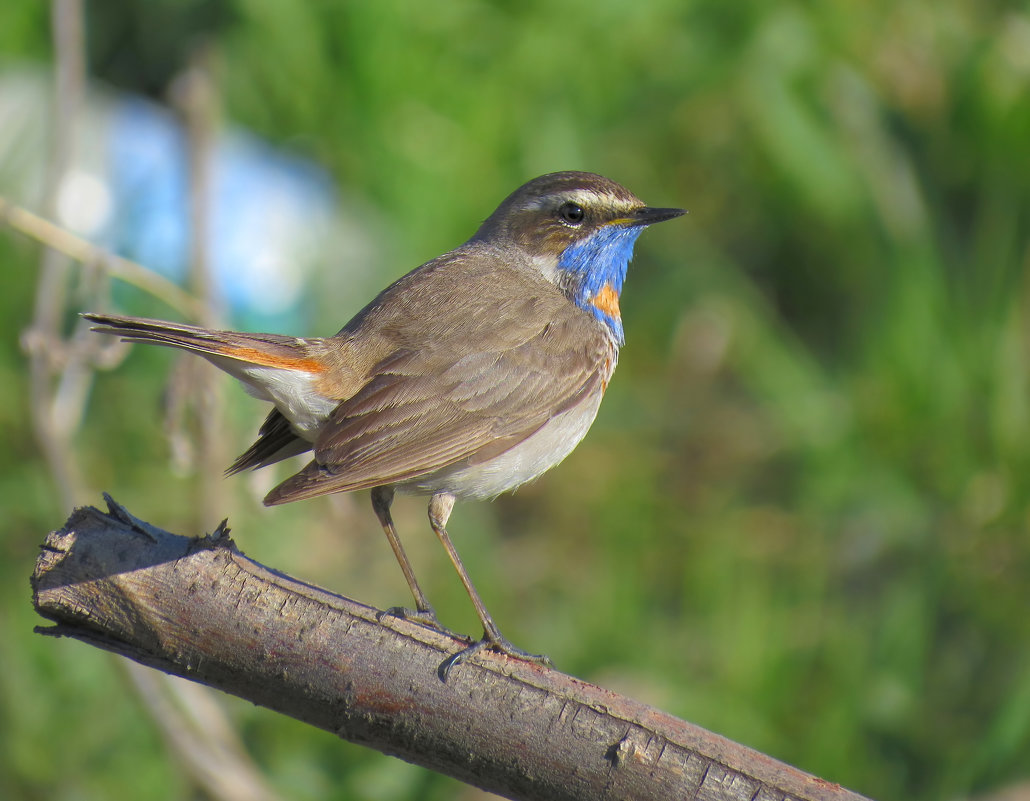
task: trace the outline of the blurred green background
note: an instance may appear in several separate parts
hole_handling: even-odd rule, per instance
[[[332,334],[382,285],[463,240],[511,189],[552,169],[589,169],[616,179],[653,205],[688,207],[690,215],[642,237],[622,301],[628,344],[591,434],[563,466],[509,498],[457,507],[450,529],[497,622],[517,645],[550,654],[561,669],[636,697],[876,799],[951,799],[982,795],[1030,780],[1030,11],[1026,3],[872,0],[863,4],[697,0],[510,2],[121,2],[96,0],[85,7],[89,79],[162,102],[198,44],[207,46],[222,119],[321,165],[364,216],[376,253],[364,264],[346,244],[323,249],[311,314],[297,333]],[[0,654],[0,797],[14,799],[205,798],[179,766],[114,658],[81,644],[35,636],[28,581],[40,541],[67,516],[31,431],[26,359],[18,340],[31,321],[41,254],[38,245],[0,228],[0,437]],[[176,360],[164,349],[140,349],[96,379],[73,453],[91,490],[78,503],[98,503],[103,488],[147,521],[184,534],[210,530],[219,520],[197,518],[198,474],[171,458],[160,399]],[[265,563],[379,607],[408,602],[407,591],[364,495],[261,510],[258,498],[273,476],[219,482],[216,501],[244,552]],[[274,791],[290,799],[478,799],[477,792],[233,699],[222,699],[248,751]],[[446,624],[473,632],[476,619],[426,522],[423,500],[398,500],[398,524],[427,591]],[[0,72],[52,65],[49,7],[34,0],[6,0],[0,14]],[[265,409],[230,385],[226,461],[248,445]],[[115,305],[127,312],[175,316],[160,303],[123,292]],[[0,193],[31,207],[5,183],[16,165],[0,163]],[[359,282],[339,275],[373,269]]]

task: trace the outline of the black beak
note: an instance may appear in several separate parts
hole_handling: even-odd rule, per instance
[[[644,207],[634,211],[630,217],[628,224],[632,226],[648,226],[657,223],[673,219],[687,213],[685,209],[671,208],[662,208]]]

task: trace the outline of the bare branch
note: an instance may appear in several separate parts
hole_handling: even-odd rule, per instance
[[[170,752],[177,757],[208,797],[222,801],[281,801],[243,747],[238,734],[232,727],[224,710],[216,701],[217,697],[209,688],[184,681],[177,677],[152,671],[134,662],[123,660],[128,678],[157,724]]]
[[[48,536],[33,577],[37,610],[58,624],[41,632],[74,637],[156,668],[218,688],[368,746],[516,799],[703,799],[858,801],[861,797],[655,709],[542,666],[486,652],[455,669],[444,684],[436,673],[443,658],[466,643],[458,638],[402,620],[271,571],[240,554],[224,531],[197,540],[166,533],[138,520],[108,498],[109,514],[90,507],[76,509],[63,529]]]
[[[196,297],[203,302],[203,316],[198,323],[209,328],[219,328],[221,321],[221,299],[217,295],[212,269],[210,244],[212,231],[214,183],[213,166],[218,117],[218,91],[210,69],[213,54],[209,43],[193,47],[188,65],[173,81],[170,92],[173,103],[183,122],[188,149],[188,170],[190,237],[190,287]],[[185,369],[177,374],[189,378],[185,393],[194,407],[196,424],[191,451],[196,451],[197,486],[196,521],[213,519],[224,503],[224,494],[218,488],[218,480],[230,458],[225,421],[224,378],[211,364],[185,356],[189,361]]]
[[[202,312],[202,303],[173,282],[137,263],[111,253],[19,206],[0,196],[0,222],[38,242],[73,259],[82,265],[98,265],[109,275],[136,287],[161,300],[190,320],[198,320]]]
[[[85,481],[72,446],[92,384],[93,368],[110,362],[112,355],[125,352],[124,344],[113,347],[91,335],[82,320],[68,336],[64,331],[70,305],[77,300],[72,293],[73,277],[81,278],[79,284],[92,298],[108,288],[107,276],[114,275],[157,296],[191,317],[198,317],[199,303],[171,282],[138,265],[109,254],[53,224],[0,198],[0,221],[43,243],[32,325],[22,333],[22,343],[29,356],[29,397],[34,431],[65,508],[70,509],[85,490]],[[143,669],[128,662],[134,687],[187,772],[210,797],[222,801],[253,799],[272,801],[277,798],[246,755],[216,704],[199,702],[197,692],[175,698],[171,677],[158,674],[139,675]],[[53,103],[55,122],[48,162],[49,174],[41,206],[47,216],[54,216],[58,196],[72,160],[77,118],[85,96],[84,0],[52,0],[52,19],[56,72]],[[79,260],[79,276],[73,276],[71,260]]]
[[[55,416],[56,377],[61,373],[60,363],[70,361],[57,356],[65,350],[61,332],[61,320],[66,304],[68,277],[67,257],[53,249],[47,248],[42,251],[31,328],[23,338],[29,354],[30,411],[36,437],[65,507],[70,509],[82,486],[82,480],[74,462],[63,458],[69,438]],[[55,122],[49,149],[48,174],[42,203],[45,210],[50,213],[56,208],[58,194],[68,168],[83,95],[85,52],[82,36],[83,12],[81,0],[53,0],[52,32],[56,61],[53,107]]]

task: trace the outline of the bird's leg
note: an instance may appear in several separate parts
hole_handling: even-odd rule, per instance
[[[439,666],[438,673],[442,681],[446,681],[450,669],[484,648],[488,648],[513,657],[550,665],[549,657],[529,653],[517,648],[503,637],[486,608],[478,592],[472,582],[454,545],[445,527],[455,503],[455,495],[442,492],[432,495],[429,506],[429,517],[431,525],[445,549],[465,588],[474,606],[484,630],[482,639],[450,656]]]
[[[416,607],[414,611],[400,607],[393,607],[385,611],[386,614],[410,620],[440,630],[444,630],[438,621],[435,611],[429,603],[416,578],[412,567],[397,533],[390,513],[390,509],[394,496],[394,490],[391,486],[373,488],[371,492],[372,505],[412,593]]]

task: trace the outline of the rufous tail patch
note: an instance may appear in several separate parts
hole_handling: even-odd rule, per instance
[[[326,366],[317,359],[304,357],[288,357],[273,355],[258,349],[239,346],[235,347],[229,346],[220,349],[220,353],[225,356],[261,366],[319,374],[326,371]]]

